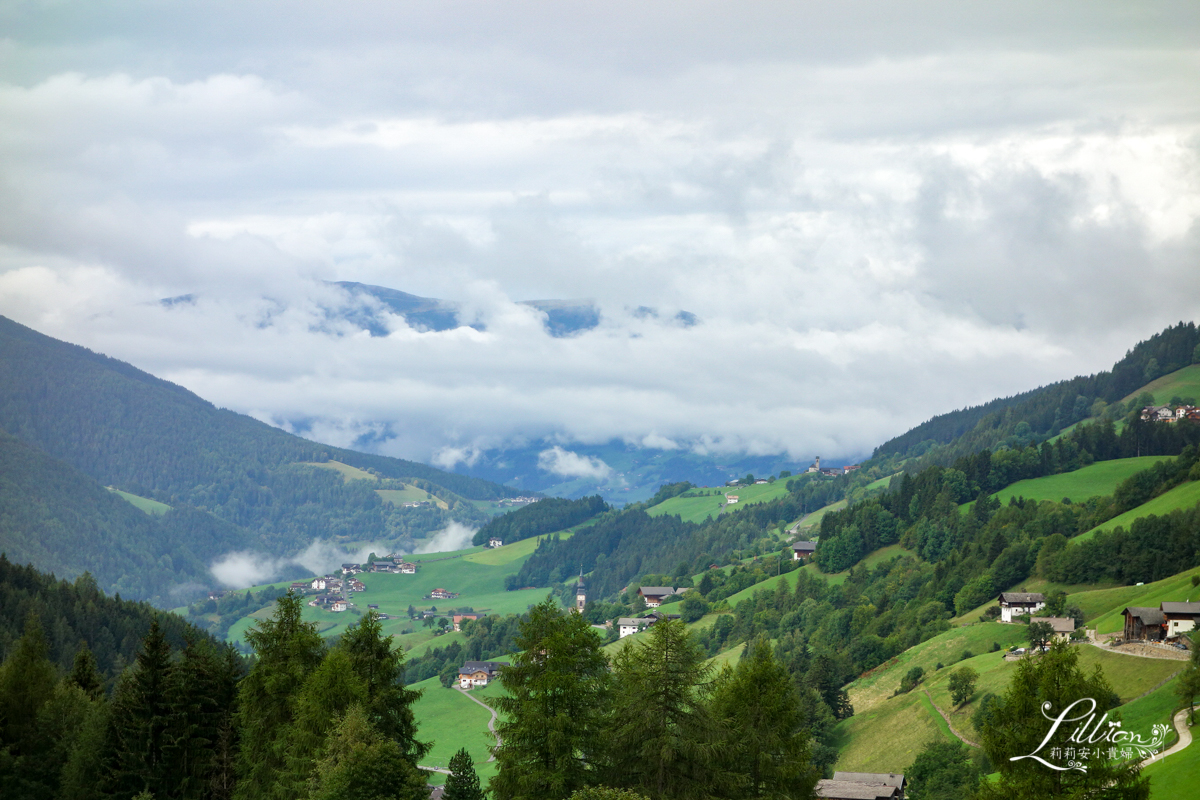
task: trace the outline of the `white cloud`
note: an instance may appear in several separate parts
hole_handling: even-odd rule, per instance
[[[342,563],[360,563],[365,561],[372,551],[378,552],[375,544],[351,551],[321,540],[313,540],[307,548],[295,556],[284,558],[278,558],[250,551],[231,552],[217,559],[209,569],[216,579],[227,586],[238,589],[270,582],[276,579],[290,567],[301,566],[313,575],[325,575],[339,569]]]
[[[599,458],[579,454],[566,450],[558,445],[538,453],[538,468],[556,475],[569,478],[585,478],[601,481],[607,480],[612,474],[612,469]]]
[[[430,553],[449,552],[464,549],[471,546],[472,539],[477,529],[473,529],[456,522],[451,522],[447,527],[431,536],[420,546],[415,549],[413,553]]]
[[[285,21],[254,2],[190,9],[146,6],[137,30],[98,6],[85,25],[64,26],[52,5],[2,11],[13,69],[0,89],[0,313],[175,380],[214,402],[329,442],[451,465],[472,464],[484,449],[547,437],[558,443],[544,463],[599,479],[610,475],[568,448],[615,438],[657,449],[853,457],[931,415],[1109,365],[1133,343],[1178,320],[1200,317],[1200,186],[1197,7],[1191,3],[1122,10],[1088,5],[930,6],[914,10],[873,3],[661,6],[619,2],[601,9],[513,5],[299,7]],[[324,280],[356,280],[454,300],[485,329],[423,333],[387,316],[388,337],[369,337],[354,320],[380,307],[328,286]],[[546,336],[539,313],[514,299],[594,297],[606,315],[599,329],[565,340]],[[191,293],[196,302],[164,309],[158,299]],[[670,322],[683,309],[703,320],[689,329]],[[629,312],[644,304],[661,310],[658,319]]]

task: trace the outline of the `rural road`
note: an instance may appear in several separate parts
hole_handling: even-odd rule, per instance
[[[496,739],[496,747],[500,745],[502,740],[496,733],[494,725],[497,718],[497,712],[485,703],[474,697],[460,687],[455,688],[466,697],[486,709],[490,713],[491,717],[488,723],[488,729]],[[487,762],[491,762],[495,760],[495,754],[492,753]]]
[[[928,690],[923,691],[930,704],[944,720],[952,733],[960,740],[971,747],[980,748],[981,746],[965,737],[955,729],[946,713],[934,703]]]
[[[1192,741],[1192,734],[1187,724],[1188,708],[1176,713],[1173,719],[1174,726],[1179,735],[1179,739],[1176,744],[1162,753],[1152,756],[1140,763],[1140,767],[1144,768],[1148,765],[1180,751],[1190,745]]]

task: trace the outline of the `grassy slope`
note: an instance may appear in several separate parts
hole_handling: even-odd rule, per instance
[[[487,764],[494,739],[487,730],[490,713],[454,689],[444,688],[437,677],[414,684],[411,688],[422,690],[423,695],[414,706],[420,740],[433,742],[433,746],[421,765],[446,768],[450,759],[459,748],[466,747],[475,763],[475,769],[484,783],[495,770],[495,763]],[[442,783],[445,776],[436,778],[431,774],[431,783]]]
[[[1012,497],[1024,497],[1028,499],[1060,501],[1067,496],[1074,502],[1080,502],[1090,497],[1111,495],[1118,485],[1133,474],[1149,468],[1156,463],[1167,459],[1161,456],[1130,458],[1098,462],[1076,471],[1016,482],[993,495],[1006,504]]]
[[[844,499],[821,508],[801,518],[796,525],[797,531],[802,537],[809,533],[818,529],[822,518],[829,512],[841,510],[846,507],[847,503]]]
[[[1161,516],[1175,510],[1190,508],[1200,503],[1200,481],[1191,481],[1175,487],[1169,491],[1094,528],[1079,535],[1076,539],[1085,540],[1093,536],[1097,531],[1114,529],[1119,526],[1128,530],[1132,522],[1136,519],[1153,515]]]
[[[115,493],[145,513],[152,515],[161,515],[172,509],[172,507],[164,503],[123,491],[109,487],[110,491]]]
[[[1069,600],[1083,610],[1087,624],[1095,627],[1099,634],[1123,630],[1122,610],[1128,606],[1156,607],[1163,601],[1175,601],[1200,598],[1200,588],[1192,587],[1191,578],[1200,574],[1200,566],[1165,579],[1140,586],[1128,586],[1081,592],[1070,595]]]
[[[1161,377],[1128,395],[1122,402],[1126,402],[1145,391],[1152,392],[1156,404],[1166,404],[1174,396],[1200,398],[1200,365],[1192,365]]]
[[[647,512],[650,516],[677,515],[684,521],[699,523],[710,517],[715,517],[722,512],[730,513],[749,503],[765,502],[787,495],[786,480],[778,480],[773,483],[760,485],[694,489],[651,507]],[[725,494],[731,494],[739,496],[739,503],[732,505],[726,505]]]
[[[918,691],[901,696],[887,706],[856,713],[849,719],[837,724],[835,740],[840,753],[835,770],[875,772],[901,772],[908,768],[926,743],[943,736],[935,719],[936,714],[922,702],[922,694]]]
[[[1197,777],[1200,773],[1200,741],[1195,740],[1200,737],[1200,730],[1193,729],[1193,741],[1192,745],[1162,761],[1147,766],[1142,773],[1151,779],[1151,800],[1173,800],[1195,796]]]

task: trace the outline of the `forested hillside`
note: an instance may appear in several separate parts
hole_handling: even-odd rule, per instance
[[[11,556],[72,576],[88,566],[105,587],[142,597],[163,596],[174,585],[196,580],[213,559],[233,549],[252,548],[276,557],[294,554],[315,540],[388,542],[398,550],[454,521],[481,526],[489,517],[470,502],[512,495],[505,487],[411,462],[320,445],[211,404],[188,391],[124,363],[45,336],[0,317],[0,430],[0,465],[8,526],[0,533]],[[143,519],[97,487],[108,486],[164,503],[175,510],[158,520]],[[403,490],[407,484],[418,485],[441,501],[414,508],[387,501],[380,491]],[[337,461],[352,468],[359,480],[320,465]]]
[[[478,545],[486,544],[492,538],[498,538],[508,545],[532,537],[565,529],[585,521],[610,508],[598,495],[574,500],[559,498],[548,498],[492,519],[474,535],[473,544]]]

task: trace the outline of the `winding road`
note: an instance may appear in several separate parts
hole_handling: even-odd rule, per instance
[[[464,696],[488,710],[491,716],[487,726],[489,731],[496,739],[496,747],[499,747],[502,741],[500,736],[495,731],[495,723],[498,715],[494,709],[485,703],[469,694],[469,692],[459,687],[455,689],[464,695]],[[489,763],[495,760],[495,755],[493,751],[488,760]]]
[[[1176,753],[1189,746],[1192,742],[1192,734],[1187,724],[1188,709],[1183,709],[1174,715],[1173,724],[1179,736],[1177,743],[1160,754],[1155,755],[1141,762],[1140,767],[1144,768],[1150,764]]]

